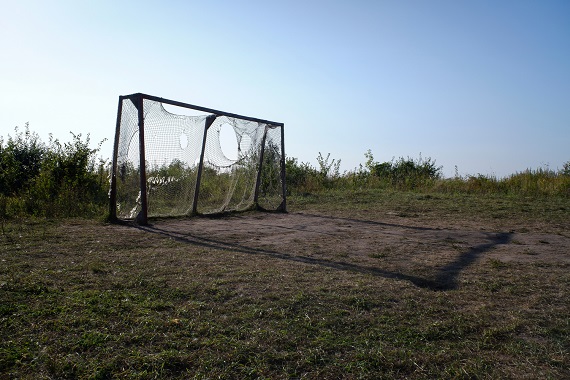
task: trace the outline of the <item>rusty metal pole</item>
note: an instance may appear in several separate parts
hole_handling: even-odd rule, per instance
[[[265,124],[264,132],[261,143],[259,159],[258,168],[255,187],[254,194],[254,203],[255,207],[259,209],[259,204],[258,200],[259,196],[259,191],[261,180],[263,163],[265,147],[266,138],[269,126]]]
[[[137,223],[143,225],[148,225],[148,215],[147,192],[145,147],[144,130],[144,97],[141,93],[137,98],[138,108],[139,142],[139,148],[140,156],[139,154],[140,182],[140,188],[141,210],[136,219]]]
[[[110,183],[109,204],[109,221],[117,221],[117,179],[116,175],[117,173],[118,147],[120,135],[120,127],[121,123],[122,111],[123,96],[119,97],[117,116],[114,144],[112,162]]]
[[[282,204],[280,207],[280,211],[287,212],[286,203],[286,165],[284,137],[284,123],[281,126],[281,173],[282,195],[283,197]]]
[[[192,209],[192,215],[196,215],[198,213],[197,211],[199,192],[202,173],[204,160],[205,150],[208,130],[213,123],[217,117],[217,115],[209,115],[206,119],[205,123],[204,132],[200,157],[199,166],[198,164],[196,183],[193,202]]]

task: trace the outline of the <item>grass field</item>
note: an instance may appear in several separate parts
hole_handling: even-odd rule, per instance
[[[330,192],[289,198],[289,214],[244,213],[218,218],[167,219],[151,221],[150,226],[113,225],[85,219],[3,221],[0,239],[0,379],[97,379],[214,378],[329,379],[422,379],[445,378],[470,379],[570,379],[570,198],[400,192],[369,190],[357,192]]]

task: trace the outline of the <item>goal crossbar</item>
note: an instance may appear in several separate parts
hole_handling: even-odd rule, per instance
[[[141,93],[136,93],[130,95],[120,96],[120,99],[141,99],[139,98],[155,101],[160,103],[192,109],[198,111],[204,112],[209,114],[213,114],[217,116],[225,116],[255,122],[272,125],[274,126],[283,127],[284,123],[277,122],[231,113],[210,108],[195,105],[163,98]]]

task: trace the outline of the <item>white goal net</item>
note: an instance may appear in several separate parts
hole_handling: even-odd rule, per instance
[[[111,218],[134,219],[146,224],[147,217],[221,213],[228,211],[240,211],[255,208],[266,210],[285,211],[284,124],[232,114],[142,94],[120,96],[119,102],[112,169],[110,199]],[[235,152],[223,151],[220,135],[229,131],[231,137],[235,136]],[[164,108],[164,104],[181,108],[181,114],[171,113]],[[185,108],[201,112],[199,116],[182,115]]]

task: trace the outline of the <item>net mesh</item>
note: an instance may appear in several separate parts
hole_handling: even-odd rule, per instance
[[[144,150],[147,193],[148,216],[177,216],[190,214],[194,211],[204,214],[245,210],[256,206],[268,210],[278,210],[283,203],[284,199],[281,171],[282,149],[282,127],[226,116],[218,116],[206,130],[208,115],[195,116],[179,115],[167,111],[160,102],[143,99],[144,130]],[[138,110],[131,99],[124,99],[122,104],[118,139],[116,183],[117,217],[127,219],[135,218],[141,210],[141,185]],[[221,135],[229,130],[235,141],[235,151],[228,152],[226,147],[222,148]],[[200,160],[204,138],[206,132],[201,176],[198,180]],[[197,180],[199,184],[196,210],[193,209]]]

